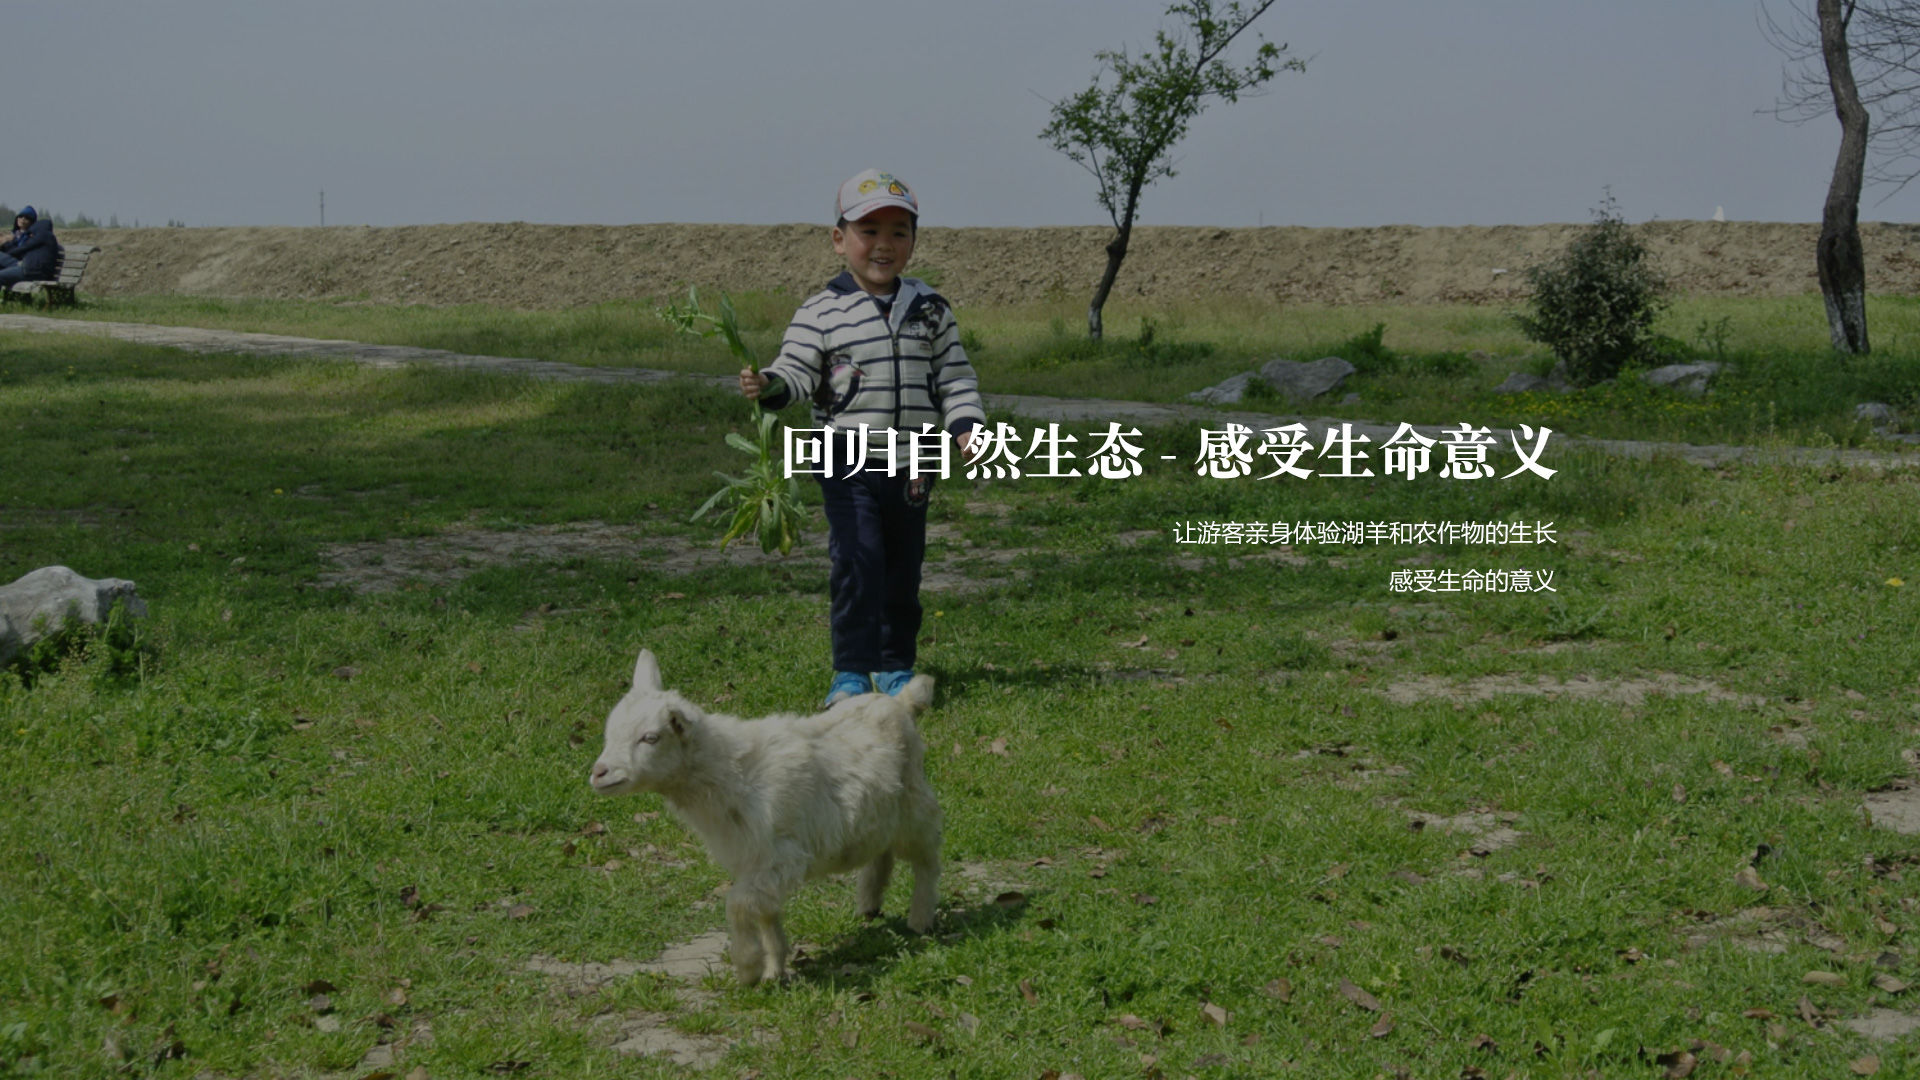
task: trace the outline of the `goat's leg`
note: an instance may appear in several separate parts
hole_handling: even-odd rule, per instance
[[[881,913],[883,899],[892,874],[895,858],[891,850],[883,853],[860,871],[856,891],[856,909],[861,916],[869,919],[878,917]]]
[[[761,925],[760,904],[737,882],[730,891],[727,906],[731,960],[741,984],[750,987],[756,985],[764,976],[766,961]]]
[[[782,923],[781,911],[777,908],[769,913],[762,913],[758,929],[765,956],[763,972],[765,979],[777,983],[786,977],[787,969],[786,965],[789,947]]]
[[[908,925],[914,932],[924,934],[932,930],[935,921],[937,901],[937,886],[940,873],[939,853],[941,844],[940,820],[937,816],[929,820],[923,818],[917,835],[911,837],[903,852],[912,867],[914,882],[908,917]]]

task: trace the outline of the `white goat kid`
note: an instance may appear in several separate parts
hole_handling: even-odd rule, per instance
[[[926,933],[934,925],[942,813],[924,774],[924,746],[912,717],[931,703],[933,680],[924,674],[911,680],[897,698],[874,693],[850,698],[815,716],[777,715],[752,722],[704,712],[664,687],[654,655],[640,651],[632,688],[607,717],[604,749],[592,769],[591,784],[602,795],[659,792],[673,812],[704,841],[711,857],[734,877],[727,904],[733,965],[743,985],[785,977],[788,944],[780,921],[784,903],[808,879],[860,869],[856,898],[860,914],[877,917],[896,857],[911,865],[915,878],[907,925],[916,932]]]

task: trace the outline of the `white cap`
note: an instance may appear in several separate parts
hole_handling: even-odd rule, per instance
[[[895,206],[905,209],[917,217],[919,212],[916,198],[909,187],[891,174],[869,168],[841,184],[836,200],[836,220],[858,221],[885,206]]]

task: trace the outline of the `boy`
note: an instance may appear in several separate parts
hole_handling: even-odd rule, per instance
[[[921,280],[901,277],[917,241],[918,201],[903,181],[871,168],[844,182],[839,191],[831,243],[848,268],[800,307],[786,333],[779,356],[760,373],[740,372],[741,392],[773,410],[803,398],[812,400],[814,426],[845,432],[869,426],[865,468],[836,464],[832,475],[819,476],[829,531],[831,632],[835,672],[825,704],[873,691],[896,695],[912,677],[922,616],[919,595],[931,477],[909,478],[913,436],[929,424],[955,438],[964,462],[975,429],[986,419],[974,373],[961,346],[951,306]],[[847,437],[831,435],[839,452]],[[890,456],[887,429],[896,432]]]

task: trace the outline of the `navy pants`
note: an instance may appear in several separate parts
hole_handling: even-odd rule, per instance
[[[923,615],[919,597],[931,478],[910,479],[863,472],[843,477],[819,477],[829,530],[831,638],[834,670],[864,673],[912,669]]]
[[[0,269],[0,288],[5,288],[22,281],[37,280],[52,280],[49,274],[37,271],[30,271],[16,261]]]

